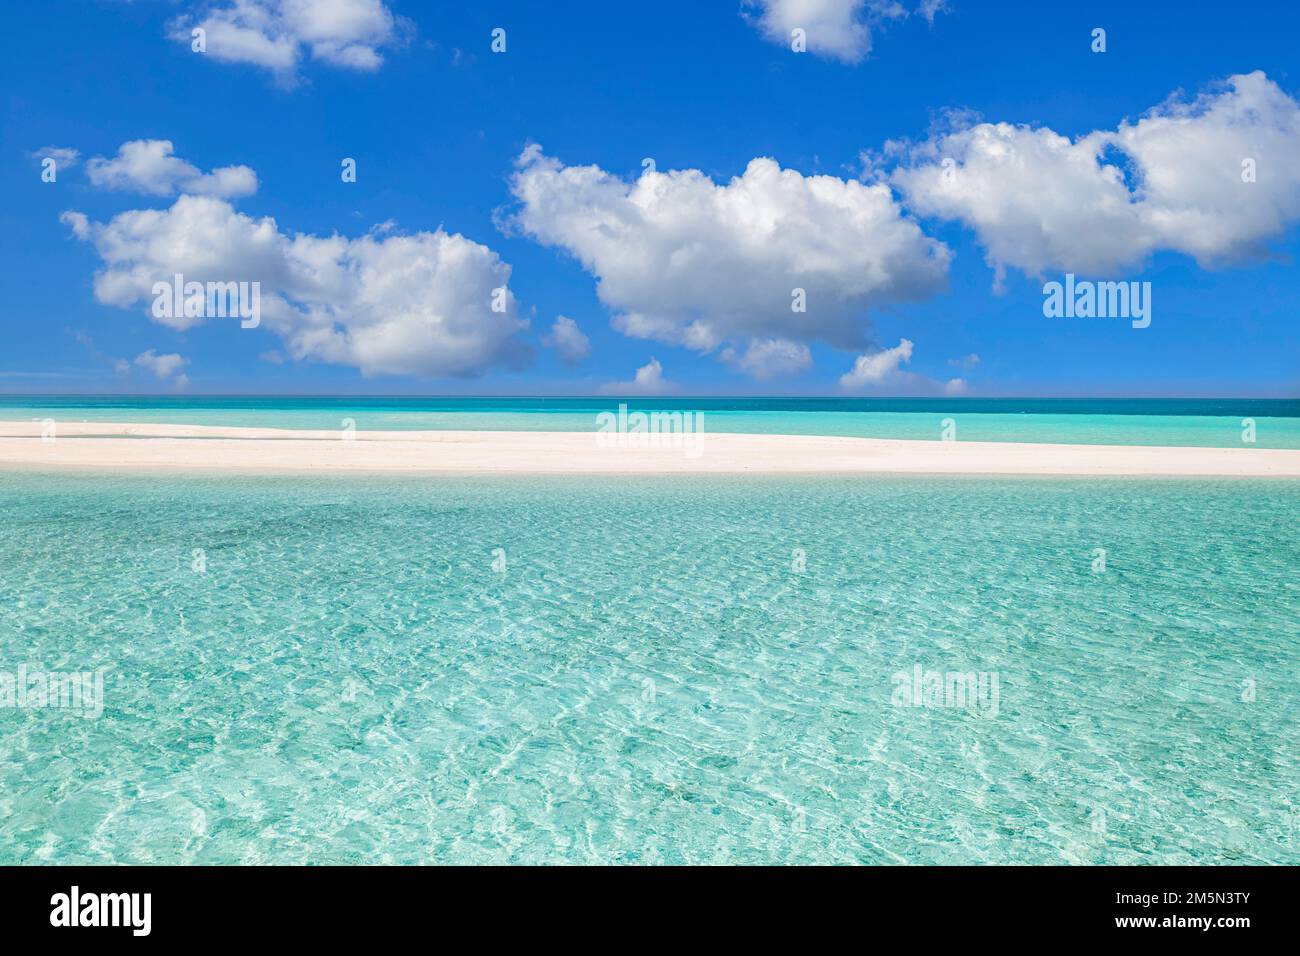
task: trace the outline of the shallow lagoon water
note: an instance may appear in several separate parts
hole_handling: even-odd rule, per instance
[[[793,434],[941,441],[949,419],[958,440],[1056,443],[1218,447],[1300,448],[1300,399],[1191,399],[775,398],[691,398],[459,397],[149,396],[0,396],[0,420],[27,420],[50,417],[57,422],[138,422],[219,426],[340,430],[348,420],[359,430],[595,431],[598,416],[626,401],[632,409],[701,412],[707,432]]]
[[[0,862],[99,863],[547,863],[1300,863],[1299,482],[891,478],[345,479],[0,475],[0,669],[105,670],[105,713],[93,720],[60,710],[0,709]],[[998,713],[894,705],[894,674],[922,669],[998,674]]]

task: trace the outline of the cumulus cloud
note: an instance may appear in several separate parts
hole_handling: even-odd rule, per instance
[[[700,171],[647,172],[630,184],[596,166],[566,167],[533,144],[521,154],[511,188],[521,207],[509,222],[531,238],[568,251],[598,280],[598,296],[614,313],[613,326],[626,335],[687,347],[706,354],[722,346],[749,351],[757,339],[807,344],[819,340],[844,349],[863,348],[871,342],[869,311],[926,297],[946,287],[950,251],[903,216],[887,185],[803,175],[764,158],[752,160],[743,174],[720,186]],[[764,352],[775,357],[775,348],[758,345],[753,367]]]
[[[859,355],[850,370],[840,377],[839,384],[843,390],[852,392],[871,391],[887,391],[895,393],[928,394],[941,393],[951,395],[962,394],[968,389],[963,379],[953,379],[941,383],[919,374],[903,370],[902,366],[910,362],[913,354],[914,343],[907,339],[900,339],[897,346]]]
[[[601,394],[628,396],[648,396],[669,394],[677,391],[677,385],[664,378],[661,363],[653,356],[646,365],[638,368],[632,381],[628,382],[613,382],[603,385],[600,390]]]
[[[906,339],[901,339],[898,345],[892,348],[858,356],[851,370],[843,375],[839,381],[841,387],[847,390],[856,390],[869,386],[882,384],[891,377],[896,375],[901,364],[909,362],[913,351],[913,343]]]
[[[743,0],[746,17],[770,41],[790,48],[793,29],[804,30],[809,52],[852,64],[862,61],[872,49],[872,30],[884,22],[909,16],[909,9],[897,0]],[[912,11],[932,23],[936,14],[947,8],[943,0],[921,0]]]
[[[77,165],[81,154],[77,149],[63,147],[47,146],[33,152],[32,156],[39,161],[47,159],[53,159],[58,169],[63,170],[70,169]]]
[[[1189,100],[1172,99],[1134,121],[1071,139],[1049,129],[981,122],[934,138],[914,150],[911,162],[894,170],[891,177],[914,213],[963,221],[974,230],[1000,280],[1009,266],[1039,277],[1049,270],[1104,275],[1139,267],[1150,254],[1163,250],[1186,253],[1203,265],[1261,255],[1300,215],[1300,106],[1261,72],[1230,77],[1222,88]]]
[[[726,363],[760,381],[789,377],[807,370],[812,364],[811,352],[807,345],[789,340],[773,339],[752,340],[742,355],[731,348],[726,349],[721,356]]]
[[[258,184],[256,174],[251,168],[242,165],[217,168],[206,174],[190,163],[174,155],[174,144],[168,140],[136,140],[123,143],[116,156],[111,159],[96,157],[88,161],[86,171],[91,183],[103,188],[138,192],[156,196],[170,196],[179,193],[234,198],[251,195],[256,192]]]
[[[155,350],[151,349],[136,356],[134,364],[149,371],[161,380],[170,380],[176,387],[186,387],[189,383],[188,377],[183,373],[184,367],[188,364],[188,360],[176,353],[158,355]]]
[[[552,326],[549,334],[543,337],[543,344],[554,349],[565,364],[574,365],[581,363],[590,353],[590,342],[588,338],[571,318],[560,315]]]
[[[256,219],[235,211],[227,202],[211,197],[184,195],[168,209],[126,211],[101,224],[75,211],[62,216],[77,237],[93,244],[103,263],[93,282],[97,301],[124,308],[144,307],[152,315],[153,285],[181,273],[187,282],[260,282],[261,325],[280,337],[290,358],[354,366],[367,375],[412,374],[439,377],[479,374],[495,366],[521,367],[532,355],[517,337],[527,326],[508,287],[511,270],[490,248],[442,230],[404,235],[381,231],[357,238],[283,233],[271,217]],[[184,315],[153,318],[173,328],[185,329],[208,320]]]
[[[190,45],[195,27],[206,31],[206,54],[219,60],[257,65],[286,78],[296,71],[305,50],[313,58],[334,66],[372,72],[383,64],[382,48],[397,45],[411,28],[410,21],[395,15],[382,0],[235,0],[227,4],[207,4],[200,13],[182,17],[173,24],[173,39]]]
[[[1204,261],[1259,255],[1265,241],[1280,234],[1300,216],[1300,105],[1261,71],[1230,77],[1224,90],[1203,94],[1189,102],[1172,101],[1148,113],[1137,122],[1121,124],[1112,142],[1135,161],[1141,183],[1136,195],[1143,215],[1165,245]],[[1249,159],[1255,182],[1243,179]]]

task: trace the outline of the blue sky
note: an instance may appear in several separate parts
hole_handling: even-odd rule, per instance
[[[633,4],[336,0],[358,17],[292,16],[274,0],[242,0],[271,18],[231,20],[234,3],[84,1],[17,6],[8,13],[0,213],[9,240],[0,294],[0,392],[589,393],[640,388],[689,394],[1300,395],[1297,251],[1300,181],[1294,59],[1300,16],[1290,3],[1237,12],[1202,3],[995,4],[953,0],[937,11],[822,0],[832,19],[810,29],[807,53],[789,50],[787,10],[730,0]],[[171,277],[164,264],[221,261],[216,279],[260,279],[274,314],[254,330],[217,318],[180,328],[154,320],[138,283]],[[1069,271],[1101,280],[1151,282],[1152,323],[1043,317],[1043,283]],[[260,24],[269,45],[250,54],[194,52],[178,36],[196,23]],[[129,168],[118,150],[131,141],[167,141],[192,174]],[[256,192],[211,186],[210,169],[244,166],[256,177]],[[563,314],[590,343],[564,361],[551,327]],[[1081,168],[1069,145],[1097,132],[1118,137]],[[485,293],[508,264],[509,314],[491,313]],[[41,149],[76,150],[52,183],[42,181]],[[1258,181],[1240,183],[1236,155],[1258,153]],[[956,193],[933,177],[950,153],[958,160]],[[654,222],[630,221],[647,193],[658,196]],[[789,288],[807,288],[808,315],[792,315]],[[788,173],[765,177],[749,163],[766,156]],[[990,148],[978,124],[1010,124]],[[340,180],[342,158],[356,158],[357,182]],[[659,177],[634,194],[649,156]],[[254,242],[258,223],[275,237],[269,252]],[[1093,28],[1106,29],[1106,52],[1091,52]],[[506,53],[489,49],[496,27],[506,29]],[[1226,78],[1258,72],[1253,83],[1224,87]],[[1119,188],[1132,202],[1100,210]],[[1043,146],[1043,127],[1064,138]]]

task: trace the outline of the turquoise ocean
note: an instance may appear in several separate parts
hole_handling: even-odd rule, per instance
[[[626,402],[632,410],[702,411],[707,431],[940,440],[945,418],[955,421],[958,440],[1242,447],[1243,420],[1254,422],[1254,447],[1300,448],[1300,399],[995,399],[961,398],[881,399],[839,398],[656,398],[652,399],[473,397],[439,398],[368,397],[148,396],[0,396],[0,420],[112,421],[337,430],[344,419],[353,419],[358,430],[494,430],[593,431],[597,415]]]
[[[68,708],[0,707],[0,863],[1300,863],[1300,522],[1300,481],[889,477],[336,478],[0,473],[0,672],[102,672],[102,714],[91,718]],[[922,437],[952,416],[968,438],[1232,445],[1250,416],[1264,447],[1298,447],[1297,403],[919,403],[844,408],[718,398],[704,408],[711,429]],[[612,400],[7,399],[0,416],[331,427],[352,416],[361,428],[585,428]],[[930,675],[977,674],[993,694],[972,707],[950,695],[899,697]]]

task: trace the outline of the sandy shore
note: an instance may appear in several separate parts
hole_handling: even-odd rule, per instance
[[[56,422],[54,441],[43,440],[41,422],[0,422],[0,469],[50,470],[266,473],[550,474],[896,473],[998,475],[1300,477],[1300,450],[1120,446],[921,441],[807,436],[705,434],[686,447],[601,447],[594,432],[477,432],[443,431],[357,432],[349,439],[339,432],[173,425]]]

